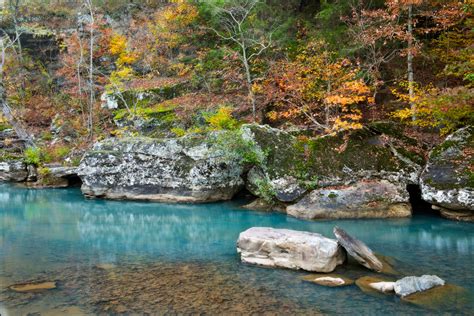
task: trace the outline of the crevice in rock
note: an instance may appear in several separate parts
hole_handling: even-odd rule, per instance
[[[68,186],[71,187],[80,187],[82,185],[82,181],[80,177],[77,175],[71,175],[65,178],[68,180]]]
[[[419,185],[415,184],[408,184],[407,186],[407,190],[409,194],[409,200],[411,204],[412,208],[413,215],[420,214],[434,214],[434,213],[431,207],[431,204],[427,202],[422,199],[421,188]]]

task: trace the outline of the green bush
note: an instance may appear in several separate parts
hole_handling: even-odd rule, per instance
[[[37,166],[42,162],[41,153],[40,149],[36,147],[28,147],[24,152],[24,160],[26,164],[29,164]]]
[[[207,122],[212,130],[232,130],[236,129],[239,125],[237,120],[232,117],[232,111],[231,107],[225,106],[221,107],[214,113],[205,117],[206,122]]]
[[[262,151],[256,144],[253,140],[247,140],[243,138],[241,130],[234,130],[232,131],[225,131],[220,133],[217,137],[216,144],[216,148],[220,150],[225,153],[229,159],[236,159],[240,161],[245,164],[258,166],[263,164],[267,156],[267,153]]]

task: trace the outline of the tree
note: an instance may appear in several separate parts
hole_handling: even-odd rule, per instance
[[[8,50],[14,49],[16,43],[19,39],[20,33],[12,40],[2,29],[2,33],[0,39],[0,102],[2,106],[2,112],[4,116],[8,121],[15,131],[19,138],[26,142],[28,147],[33,147],[35,146],[32,138],[28,133],[14,117],[11,110],[10,106],[8,105],[7,98],[5,90],[4,81],[4,67],[6,59],[6,55]]]
[[[267,31],[258,23],[256,14],[258,7],[261,3],[259,0],[238,0],[234,1],[227,1],[221,6],[214,5],[214,11],[219,25],[215,28],[211,28],[218,37],[237,46],[240,60],[241,60],[245,77],[248,92],[248,96],[251,105],[253,120],[256,121],[256,99],[253,86],[256,79],[252,72],[252,63],[272,45],[272,35],[274,30]]]
[[[324,42],[311,42],[301,49],[293,61],[281,61],[274,66],[268,78],[259,89],[265,98],[265,102],[272,110],[267,114],[272,121],[288,120],[294,123],[302,123],[311,128],[326,133],[340,130],[361,128],[362,113],[358,107],[359,104],[373,101],[369,96],[370,90],[358,76],[359,69],[353,66],[349,60],[342,58],[336,58],[335,54],[326,49]]]
[[[92,141],[93,137],[93,114],[95,101],[94,76],[94,30],[95,26],[94,13],[94,9],[93,5],[92,0],[85,0],[85,4],[89,12],[90,19],[89,28],[90,35],[89,36],[89,112],[88,119],[89,137]]]

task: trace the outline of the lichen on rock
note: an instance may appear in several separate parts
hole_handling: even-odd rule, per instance
[[[82,191],[86,196],[116,199],[150,200],[172,202],[206,202],[231,199],[235,193],[239,191],[243,184],[241,167],[238,161],[230,160],[218,150],[213,149],[215,135],[210,134],[205,137],[189,136],[173,139],[129,138],[123,139],[108,139],[96,144],[92,151],[88,152],[79,166],[78,173],[83,182]]]

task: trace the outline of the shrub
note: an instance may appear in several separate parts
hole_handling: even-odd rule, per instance
[[[216,148],[220,150],[231,160],[236,159],[241,161],[242,163],[250,165],[262,165],[266,158],[267,154],[258,147],[254,141],[245,139],[242,135],[242,130],[236,130],[234,131],[227,131],[220,133],[217,137]]]
[[[35,147],[28,147],[24,152],[24,160],[26,164],[29,164],[37,166],[40,165],[41,161],[42,161],[41,156],[41,152],[39,148]]]
[[[184,129],[176,127],[177,128],[171,128],[171,132],[175,134],[177,137],[181,137],[185,135],[186,133],[186,131]]]
[[[237,120],[232,117],[232,110],[229,106],[225,106],[218,109],[216,113],[209,115],[205,118],[206,122],[210,125],[211,130],[233,130],[237,128],[239,124]]]

